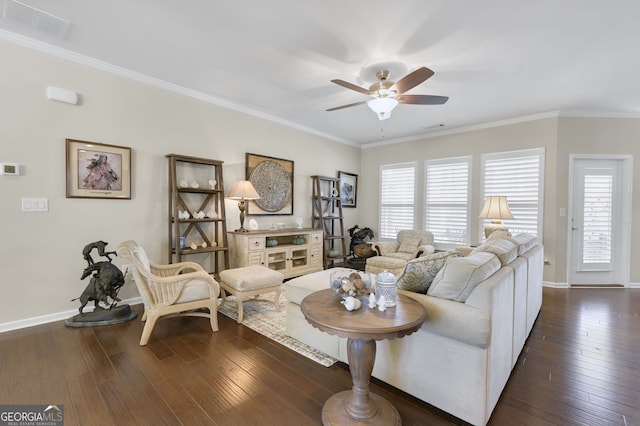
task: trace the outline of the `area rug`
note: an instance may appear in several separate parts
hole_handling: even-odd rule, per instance
[[[285,334],[285,321],[286,316],[285,307],[286,300],[283,291],[279,300],[280,310],[276,311],[273,305],[273,301],[274,293],[259,296],[259,298],[248,302],[243,302],[243,308],[244,312],[242,324],[263,335],[308,358],[324,366],[328,367],[334,364],[337,360]],[[237,310],[234,296],[227,296],[227,302],[218,309],[219,312],[230,318],[237,321]]]

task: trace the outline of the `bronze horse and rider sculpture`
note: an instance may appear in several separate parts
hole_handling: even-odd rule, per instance
[[[350,255],[362,258],[366,258],[375,255],[375,251],[371,249],[370,245],[364,241],[366,238],[373,239],[374,237],[374,232],[368,227],[360,229],[357,224],[348,230],[349,234],[351,238],[350,247]]]
[[[89,283],[79,297],[71,300],[80,300],[81,305],[79,309],[80,314],[83,314],[83,309],[90,301],[94,301],[95,309],[101,308],[99,302],[109,306],[109,309],[113,308],[120,300],[117,296],[118,292],[125,282],[123,274],[118,267],[112,264],[110,255],[118,255],[114,252],[106,252],[107,243],[103,241],[98,241],[87,244],[84,248],[82,254],[88,265],[84,270],[80,279],[83,280],[92,274],[92,277]],[[95,262],[90,253],[96,248],[99,255],[108,259],[108,261]]]

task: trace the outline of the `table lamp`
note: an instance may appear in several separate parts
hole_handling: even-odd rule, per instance
[[[230,199],[240,200],[238,203],[238,207],[240,211],[240,228],[235,231],[238,232],[249,232],[243,226],[245,217],[246,200],[251,200],[260,199],[259,195],[250,181],[236,181],[232,186],[227,196]]]
[[[506,196],[488,196],[485,201],[485,203],[479,217],[485,219],[491,219],[491,223],[486,224],[484,228],[485,238],[488,238],[491,233],[498,230],[508,230],[502,223],[502,219],[513,219],[513,217],[508,204]]]

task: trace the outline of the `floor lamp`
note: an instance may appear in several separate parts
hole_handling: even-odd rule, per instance
[[[479,217],[485,219],[491,219],[491,223],[485,225],[484,230],[485,238],[488,238],[491,233],[498,230],[508,230],[502,223],[502,219],[513,219],[513,217],[508,204],[506,196],[488,196],[485,201],[485,203]]]
[[[227,196],[228,198],[238,200],[238,207],[240,211],[240,228],[235,231],[237,232],[248,232],[248,230],[243,227],[245,216],[246,200],[255,200],[261,198],[250,181],[236,181],[232,186]]]

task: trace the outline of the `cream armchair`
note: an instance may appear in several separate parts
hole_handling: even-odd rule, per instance
[[[434,253],[433,241],[434,237],[432,233],[428,231],[416,230],[402,230],[398,232],[396,241],[379,241],[373,243],[378,255],[403,259],[407,261],[425,254]]]
[[[146,345],[157,320],[161,317],[168,316],[197,316],[209,318],[211,327],[214,332],[218,331],[217,313],[218,299],[220,292],[219,284],[198,264],[194,262],[184,262],[167,265],[158,265],[150,262],[144,250],[133,241],[129,240],[120,244],[117,250],[118,256],[130,263],[135,283],[144,302],[145,310],[141,320],[146,321],[142,334],[140,345]],[[209,312],[196,311],[205,307]]]
[[[433,241],[434,237],[432,233],[428,231],[418,230],[402,230],[398,232],[396,241],[382,241],[374,242],[373,245],[378,255],[367,259],[365,271],[376,274],[386,270],[395,275],[401,274],[407,262],[412,259],[434,252]]]

